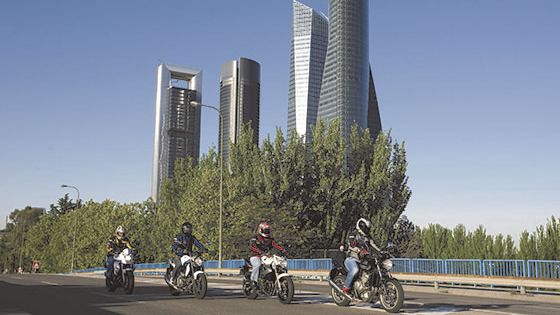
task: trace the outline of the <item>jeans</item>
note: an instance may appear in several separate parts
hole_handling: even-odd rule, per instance
[[[113,272],[114,266],[114,256],[110,254],[106,256],[105,265],[105,266],[107,269],[107,274],[111,275],[111,277]]]
[[[344,262],[344,264],[348,272],[344,285],[344,287],[349,288],[351,287],[352,282],[359,270],[358,262],[359,262],[356,258],[352,257],[347,257]]]
[[[257,282],[259,276],[259,272],[261,265],[261,258],[258,256],[254,256],[250,258],[250,262],[253,268],[251,274],[251,280]]]

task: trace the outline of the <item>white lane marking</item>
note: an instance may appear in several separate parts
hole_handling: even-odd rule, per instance
[[[23,278],[21,277],[11,276],[10,278],[19,280],[23,280]]]
[[[377,305],[378,304],[355,304],[357,305],[352,305],[347,307],[350,308],[364,310],[368,310],[376,312],[381,312],[385,313],[385,310],[382,309],[378,307],[373,307]],[[329,303],[322,303],[325,305],[339,307],[341,307],[332,302],[327,302]]]
[[[459,308],[444,306],[440,307],[437,307],[418,312],[413,313],[413,314],[418,315],[437,315],[454,313],[468,311],[468,309],[464,308]]]
[[[49,285],[58,286],[59,284],[51,282],[43,281],[41,281],[41,283]]]
[[[495,314],[513,315],[522,315],[524,314],[517,313],[507,312],[491,310],[479,309],[471,308],[470,310],[478,312],[488,313]],[[555,310],[557,310],[556,308]]]

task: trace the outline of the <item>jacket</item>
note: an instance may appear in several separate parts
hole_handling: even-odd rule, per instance
[[[270,238],[265,238],[259,235],[258,234],[257,238],[251,239],[249,244],[249,248],[251,256],[259,256],[264,254],[268,252],[273,248],[275,248],[285,254],[286,254],[286,250],[281,246],[275,242],[273,238],[269,237]]]
[[[192,255],[193,244],[198,247],[201,251],[206,252],[207,250],[198,240],[195,236],[182,233],[177,235],[172,244],[172,251],[178,256],[183,256],[185,252],[190,256]]]

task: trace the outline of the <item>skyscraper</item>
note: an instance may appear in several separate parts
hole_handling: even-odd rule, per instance
[[[290,73],[288,115],[288,131],[295,130],[299,136],[304,136],[305,141],[309,142],[311,134],[310,126],[316,124],[320,92],[328,40],[328,20],[326,16],[299,2],[294,0],[293,7]]]
[[[229,156],[229,143],[237,143],[242,130],[243,125],[249,124],[253,130],[253,142],[258,145],[259,137],[259,118],[260,96],[260,64],[250,59],[244,58],[238,60],[233,60],[226,63],[221,67],[220,88],[220,104],[221,122],[223,130],[223,135],[220,131],[219,140],[219,149],[223,154],[224,161],[227,161]]]
[[[339,118],[341,125],[341,136],[348,142],[352,126],[355,122],[361,128],[369,127],[374,138],[381,129],[378,105],[372,77],[369,68],[369,47],[368,32],[369,28],[368,5],[368,0],[329,0],[329,30],[328,45],[319,101],[318,117],[328,122]]]
[[[200,142],[200,107],[189,106],[191,101],[201,102],[202,96],[202,71],[189,69],[179,66],[162,64],[158,66],[157,77],[156,107],[155,122],[154,150],[152,170],[152,199],[157,200],[163,180],[173,177],[174,166],[177,159],[191,157],[198,161]]]

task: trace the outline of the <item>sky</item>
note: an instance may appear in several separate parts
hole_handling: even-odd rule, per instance
[[[157,65],[163,62],[203,70],[203,104],[218,105],[220,65],[242,56],[256,60],[261,64],[261,140],[278,128],[286,129],[288,93],[292,0],[194,1],[26,1],[8,0],[0,2],[0,214],[2,219],[13,210],[28,205],[47,208],[66,192],[75,198],[74,191],[60,188],[61,184],[76,185],[80,190],[82,199],[113,199],[124,202],[145,200],[149,197],[153,143]],[[405,214],[420,227],[434,222],[450,227],[461,223],[472,229],[482,223],[490,233],[508,233],[517,238],[521,230],[532,230],[552,215],[560,216],[560,40],[560,0],[478,0],[431,0],[415,1],[393,0],[370,0],[370,56],[383,126],[396,140],[405,142],[408,155],[410,184],[413,194]],[[218,118],[215,112],[204,110],[202,116],[201,153],[217,143]],[[302,0],[306,4],[328,14],[328,0]]]

